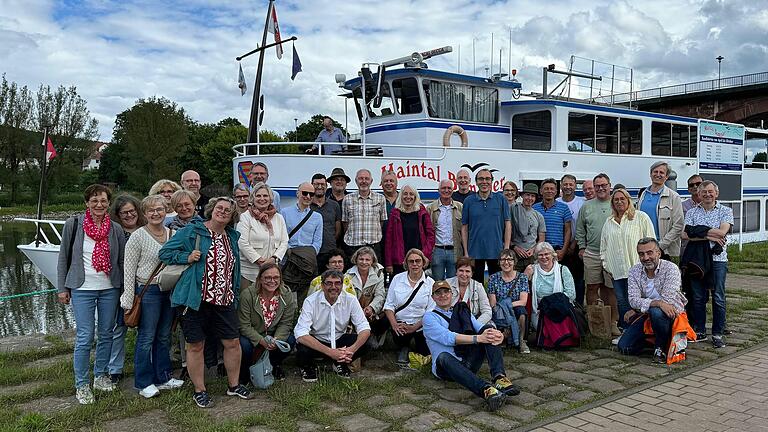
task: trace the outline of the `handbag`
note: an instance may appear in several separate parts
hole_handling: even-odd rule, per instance
[[[593,305],[587,305],[587,315],[589,331],[595,336],[600,338],[609,339],[611,338],[612,321],[611,318],[611,307],[605,305],[599,298],[597,304]]]
[[[177,284],[183,272],[191,266],[191,262],[187,264],[181,264],[165,265],[157,276],[157,284],[159,287],[161,292],[171,291]],[[200,250],[200,235],[196,235],[195,250]]]
[[[141,301],[144,295],[151,284],[150,283],[162,268],[163,264],[159,263],[154,270],[148,279],[148,281],[144,286],[139,294],[134,296],[133,303],[131,309],[124,312],[124,322],[127,327],[134,328],[139,326],[141,314]]]
[[[269,353],[266,349],[257,361],[249,367],[249,372],[251,381],[255,388],[266,389],[274,383],[274,377],[272,373],[273,368],[269,359]]]

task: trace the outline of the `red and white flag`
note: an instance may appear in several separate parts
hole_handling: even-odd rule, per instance
[[[275,43],[281,42],[281,38],[277,15],[276,10],[273,3],[272,3],[268,25],[267,29],[269,32],[274,34],[274,39]],[[281,60],[283,53],[283,49],[281,43],[275,46],[276,50],[277,58]]]
[[[58,155],[54,147],[50,138],[50,137],[47,138],[46,151],[46,157],[48,162],[49,162]]]

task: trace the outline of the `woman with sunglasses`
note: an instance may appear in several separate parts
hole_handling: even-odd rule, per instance
[[[206,221],[194,221],[174,234],[160,250],[159,257],[164,263],[179,265],[190,264],[189,268],[183,272],[171,295],[171,307],[178,307],[181,325],[186,342],[186,353],[187,369],[194,386],[193,400],[201,408],[213,407],[213,400],[207,392],[204,379],[204,351],[206,339],[210,334],[220,340],[224,348],[223,356],[228,380],[227,395],[247,399],[252,399],[251,392],[239,383],[241,352],[239,341],[239,321],[237,313],[240,286],[239,233],[234,229],[239,217],[235,210],[234,200],[229,197],[211,198],[205,208]],[[195,248],[199,238],[199,249]]]

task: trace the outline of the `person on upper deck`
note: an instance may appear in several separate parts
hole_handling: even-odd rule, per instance
[[[342,144],[348,141],[340,129],[334,126],[334,123],[331,117],[325,116],[323,119],[323,128],[319,133],[315,141],[318,143],[322,143],[322,155],[330,155],[344,150],[344,145]],[[316,153],[318,148],[318,144],[314,144],[310,149],[306,150],[306,153]]]
[[[671,169],[667,162],[660,161],[653,164],[650,169],[650,175],[652,184],[639,195],[637,207],[649,216],[653,225],[659,245],[662,250],[662,257],[680,256],[681,239],[685,223],[681,199],[676,191],[665,185]]]

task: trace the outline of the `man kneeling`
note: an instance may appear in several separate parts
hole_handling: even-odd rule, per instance
[[[350,378],[349,364],[365,352],[365,343],[370,334],[370,327],[363,311],[356,297],[342,290],[343,282],[343,274],[336,270],[327,270],[321,276],[322,291],[315,292],[305,299],[294,333],[297,340],[297,361],[302,369],[302,379],[306,382],[317,382],[317,367],[315,361],[316,357],[324,356],[334,361],[334,371],[343,378]],[[350,323],[354,325],[357,334],[345,333]]]
[[[423,331],[432,356],[432,372],[438,378],[457,382],[477,395],[484,398],[490,411],[494,411],[501,407],[507,395],[518,395],[519,391],[506,376],[503,363],[502,351],[499,346],[504,340],[503,333],[492,327],[484,328],[472,315],[468,314],[475,332],[480,334],[471,335],[455,333],[449,330],[449,322],[453,311],[451,286],[445,281],[439,281],[433,285],[432,296],[436,304],[436,308],[425,314],[423,320]],[[480,368],[485,358],[487,358],[491,375],[493,379],[492,384],[478,377],[476,373]],[[458,356],[453,348],[458,345],[468,345],[462,358]]]
[[[677,266],[672,262],[661,259],[661,251],[657,241],[649,236],[639,240],[637,247],[640,262],[629,269],[628,284],[628,297],[631,310],[627,311],[624,318],[628,326],[618,342],[618,348],[623,354],[636,355],[644,349],[646,333],[650,333],[646,321],[650,318],[650,326],[655,339],[653,359],[655,363],[666,363],[672,336],[679,331],[693,334],[684,311],[687,300],[681,291],[681,275]]]

